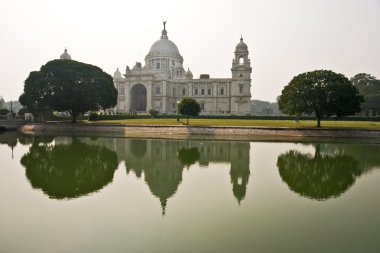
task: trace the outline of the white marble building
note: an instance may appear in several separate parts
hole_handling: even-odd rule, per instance
[[[137,62],[133,68],[126,67],[126,71],[123,76],[118,68],[113,76],[114,80],[114,84],[118,91],[118,98],[117,105],[114,109],[116,113],[128,113],[132,112],[141,113],[147,113],[150,108],[155,108],[161,113],[177,113],[177,101],[179,101],[184,97],[190,97],[195,99],[201,104],[201,114],[207,114],[211,115],[220,114],[227,114],[244,115],[250,113],[250,103],[251,95],[250,90],[252,69],[250,63],[248,47],[241,38],[235,49],[231,70],[232,74],[232,78],[209,78],[209,75],[201,75],[199,79],[194,79],[190,68],[186,71],[183,66],[183,59],[177,47],[168,37],[164,21],[164,28],[160,39],[153,44],[145,58],[145,66]]]

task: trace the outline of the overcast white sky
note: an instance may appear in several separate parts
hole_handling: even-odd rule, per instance
[[[1,35],[0,54],[0,93],[6,101],[17,100],[23,89],[23,83],[30,71],[37,70],[48,61],[59,57],[66,46],[73,59],[99,66],[108,73],[112,75],[118,66],[123,73],[126,65],[133,66],[136,61],[144,62],[144,58],[152,44],[160,38],[163,20],[168,21],[167,26],[169,39],[176,43],[184,60],[184,68],[190,67],[195,77],[207,72],[212,77],[230,77],[230,71],[234,49],[242,34],[249,48],[253,70],[252,77],[252,99],[275,101],[284,86],[297,74],[317,69],[329,69],[350,77],[358,73],[365,72],[380,78],[380,0],[214,0],[144,0],[109,0],[105,1],[93,0],[0,0],[0,31]]]

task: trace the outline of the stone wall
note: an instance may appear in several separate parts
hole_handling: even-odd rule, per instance
[[[337,138],[380,138],[380,130],[362,129],[332,129],[323,128],[319,129],[313,128],[296,128],[274,127],[214,127],[192,126],[163,126],[141,125],[104,124],[89,124],[49,123],[37,123],[33,124],[28,124],[20,127],[19,131],[26,133],[66,134],[66,133],[82,135],[87,133],[96,134],[103,134],[130,137],[159,138],[205,138],[228,139],[242,139],[247,140],[261,138],[302,137]]]

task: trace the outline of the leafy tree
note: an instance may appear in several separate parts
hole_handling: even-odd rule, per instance
[[[23,105],[28,107],[30,111],[36,115],[42,115],[46,112],[52,110],[61,112],[68,111],[72,118],[72,123],[76,122],[76,118],[80,113],[84,113],[91,110],[96,110],[103,109],[115,106],[117,101],[117,91],[114,87],[112,77],[95,66],[71,60],[53,60],[42,66],[39,71],[35,71],[31,72],[25,81],[24,92],[20,97],[20,101]]]
[[[181,115],[185,115],[187,118],[187,126],[189,123],[189,118],[190,116],[194,117],[198,116],[201,110],[200,107],[199,103],[195,100],[191,98],[184,98],[180,101],[179,106],[179,112]]]
[[[350,79],[353,85],[355,85],[358,89],[360,94],[364,97],[364,101],[361,106],[361,110],[365,115],[369,115],[372,113],[373,116],[380,113],[380,81],[373,76],[365,73],[361,73],[356,75]]]
[[[7,115],[10,111],[8,109],[4,108],[2,109],[0,109],[0,115]]]
[[[1,96],[0,99],[0,109],[6,108],[5,107],[5,102],[3,98]]]
[[[18,111],[18,115],[21,116],[26,115],[24,114],[29,112],[28,108],[24,107],[22,108]]]
[[[363,97],[359,94],[358,90],[344,75],[335,73],[328,70],[315,70],[317,71],[308,72],[300,74],[292,79],[288,85],[284,87],[278,101],[280,110],[284,113],[291,115],[300,115],[304,113],[309,114],[315,114],[317,121],[317,127],[320,127],[320,122],[323,117],[329,117],[333,115],[340,117],[353,114],[360,111],[360,104],[363,100]]]

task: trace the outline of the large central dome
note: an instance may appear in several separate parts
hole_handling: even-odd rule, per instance
[[[183,61],[183,57],[181,56],[177,47],[174,42],[168,39],[166,28],[165,29],[166,22],[164,22],[164,28],[162,32],[161,38],[152,45],[148,53],[145,58],[146,66],[148,69],[159,70],[168,70],[172,67],[179,66],[177,65],[182,65]]]
[[[176,58],[180,60],[183,60],[182,56],[181,56],[177,47],[174,42],[166,38],[161,38],[161,39],[157,41],[152,45],[146,58],[147,59],[151,58],[164,57]]]

